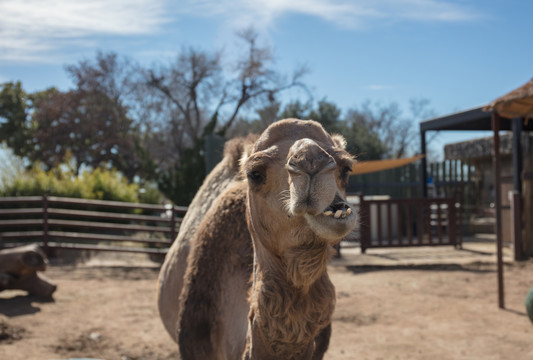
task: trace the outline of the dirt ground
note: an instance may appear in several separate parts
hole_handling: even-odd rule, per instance
[[[330,266],[330,275],[337,289],[337,304],[333,324],[333,333],[326,359],[336,360],[345,359],[533,359],[533,327],[525,313],[524,301],[526,293],[533,284],[533,261],[505,266],[505,311],[497,308],[496,267],[492,264],[398,266],[394,267],[359,266]],[[51,265],[45,274],[59,286],[52,301],[39,300],[20,291],[5,291],[0,293],[0,359],[23,360],[86,358],[128,360],[139,359],[177,359],[177,349],[163,328],[156,308],[155,289],[158,270],[156,266],[116,266],[92,261],[81,265]]]

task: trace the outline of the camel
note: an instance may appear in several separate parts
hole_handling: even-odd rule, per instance
[[[332,248],[356,226],[357,216],[345,199],[345,188],[354,159],[344,149],[346,144],[341,135],[329,135],[318,122],[308,120],[287,119],[271,124],[257,139],[237,140],[227,142],[223,159],[208,176],[194,198],[182,223],[179,234],[166,256],[158,280],[158,303],[160,315],[167,331],[178,345],[181,359],[190,359],[322,359],[328,347],[331,330],[331,318],[335,304],[335,291],[327,273],[327,264],[332,254]]]

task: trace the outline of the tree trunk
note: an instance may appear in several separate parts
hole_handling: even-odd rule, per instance
[[[47,279],[39,275],[36,271],[45,271],[47,263],[46,256],[39,246],[35,245],[30,245],[7,249],[0,250],[0,291],[8,289],[19,289],[27,291],[29,294],[38,296],[51,297],[57,287]]]

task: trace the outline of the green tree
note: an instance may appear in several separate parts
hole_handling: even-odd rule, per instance
[[[404,116],[398,104],[393,102],[383,105],[379,103],[365,102],[359,108],[349,109],[344,116],[341,109],[334,103],[323,98],[314,106],[312,102],[304,103],[298,100],[286,104],[278,116],[272,114],[269,116],[277,119],[290,118],[310,119],[320,122],[329,133],[338,133],[344,136],[347,141],[347,150],[362,160],[374,160],[407,156],[415,151],[417,129],[414,125],[416,121],[430,116],[434,113],[429,107],[429,101],[425,99],[415,99],[410,101],[410,112],[408,117]],[[258,120],[247,122],[243,120],[238,122],[240,136],[250,131],[263,130]]]
[[[314,108],[311,102],[303,103],[298,100],[286,104],[279,116],[280,119],[288,118],[309,119],[314,120],[322,124],[326,131],[331,132],[339,132],[342,121],[341,116],[341,111],[335,103],[323,99],[318,102],[316,109]]]
[[[302,119],[309,119],[310,113],[312,109],[312,102],[303,103],[298,100],[296,100],[285,105],[285,106],[279,117],[281,119],[291,118]]]
[[[321,123],[325,130],[331,133],[337,133],[341,132],[342,124],[341,117],[341,111],[335,103],[329,102],[325,99],[324,99],[320,101],[319,100],[317,109],[310,112],[309,117],[310,118]]]
[[[418,120],[426,119],[435,113],[429,108],[430,102],[426,99],[411,99],[408,115],[404,115],[404,113],[400,107],[396,102],[391,102],[387,104],[375,103],[368,101],[364,102],[360,107],[349,110],[346,117],[345,121],[352,126],[368,128],[371,134],[375,134],[383,145],[385,145],[386,151],[378,158],[399,158],[407,156],[416,151],[417,138],[418,130],[416,126]]]
[[[205,176],[205,158],[203,155],[203,143],[199,142],[196,147],[185,149],[182,159],[179,163],[175,163],[173,169],[169,169],[161,174],[158,180],[158,186],[161,192],[163,193],[175,203],[179,205],[187,206],[198,189]]]
[[[250,134],[260,134],[271,124],[279,119],[278,113],[279,113],[281,104],[277,101],[267,104],[264,106],[259,108],[254,112],[258,117],[251,120],[242,117],[238,118],[233,125],[227,132],[227,137],[232,138],[240,136],[244,137]]]
[[[130,180],[139,172],[140,166],[136,156],[136,135],[133,129],[132,120],[127,117],[125,108],[114,102],[109,96],[96,90],[79,90],[60,92],[56,90],[43,93],[35,100],[32,118],[34,128],[32,141],[34,145],[33,151],[28,151],[25,155],[33,162],[41,160],[49,169],[65,161],[67,153],[74,158],[77,174],[82,166],[87,166],[95,168],[103,164],[115,167],[123,173]]]
[[[350,111],[341,125],[338,132],[345,137],[347,141],[347,151],[356,156],[358,160],[375,160],[382,159],[388,151],[386,144],[380,139],[378,134],[363,123],[357,121],[357,117],[353,118],[354,114]]]
[[[39,161],[49,169],[65,161],[67,154],[71,157],[77,173],[84,166],[95,168],[103,164],[109,167],[115,167],[131,180],[136,176],[153,179],[155,165],[143,145],[140,131],[129,114],[126,96],[129,92],[129,65],[125,62],[121,62],[115,54],[98,54],[95,62],[84,61],[66,68],[75,83],[75,89],[63,93],[54,88],[29,94],[24,91],[20,82],[3,84],[0,93],[0,138],[18,155],[24,157],[32,163]]]
[[[8,83],[3,85],[0,95],[0,109],[2,121],[0,125],[0,137],[17,155],[24,157],[32,163],[39,161],[49,169],[65,161],[67,154],[73,158],[77,173],[82,166],[97,167],[104,163],[115,167],[131,179],[140,171],[142,164],[137,157],[138,140],[132,124],[132,120],[127,117],[125,108],[105,94],[95,90],[76,90],[61,92],[54,88],[27,95],[19,84]]]
[[[284,118],[291,117],[305,119],[311,119],[320,122],[326,130],[331,133],[338,133],[344,136],[347,142],[347,150],[362,160],[368,160],[381,159],[388,153],[389,149],[386,144],[376,131],[378,128],[373,122],[375,116],[372,112],[364,113],[354,110],[348,111],[347,115],[343,117],[341,110],[335,103],[322,99],[314,109],[311,103],[303,103],[296,101],[287,104],[281,113],[279,118]]]
[[[75,84],[75,90],[69,92],[64,95],[70,98],[69,107],[64,109],[79,130],[82,134],[70,133],[71,138],[83,139],[83,145],[78,143],[79,151],[72,151],[78,162],[86,165],[95,166],[105,163],[118,169],[131,181],[136,175],[148,179],[153,178],[155,166],[147,150],[144,146],[139,122],[133,117],[139,114],[132,109],[139,109],[132,94],[135,84],[135,68],[129,59],[120,57],[114,53],[104,53],[98,52],[94,61],[84,60],[75,64],[66,66],[66,70]],[[68,145],[77,149],[75,142]],[[91,144],[88,149],[84,144]]]
[[[20,82],[9,82],[1,85],[0,98],[0,140],[6,143],[13,151],[16,155],[23,156],[31,149],[32,129],[31,122],[29,121],[28,110],[31,105],[31,97],[24,91]]]

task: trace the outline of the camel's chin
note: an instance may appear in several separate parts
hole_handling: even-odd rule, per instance
[[[331,245],[335,245],[352,231],[356,225],[357,219],[356,213],[353,211],[349,211],[349,213],[343,213],[340,217],[335,217],[335,214],[331,215],[324,215],[324,213],[315,216],[307,214],[304,216],[311,230],[319,237],[326,240]]]

